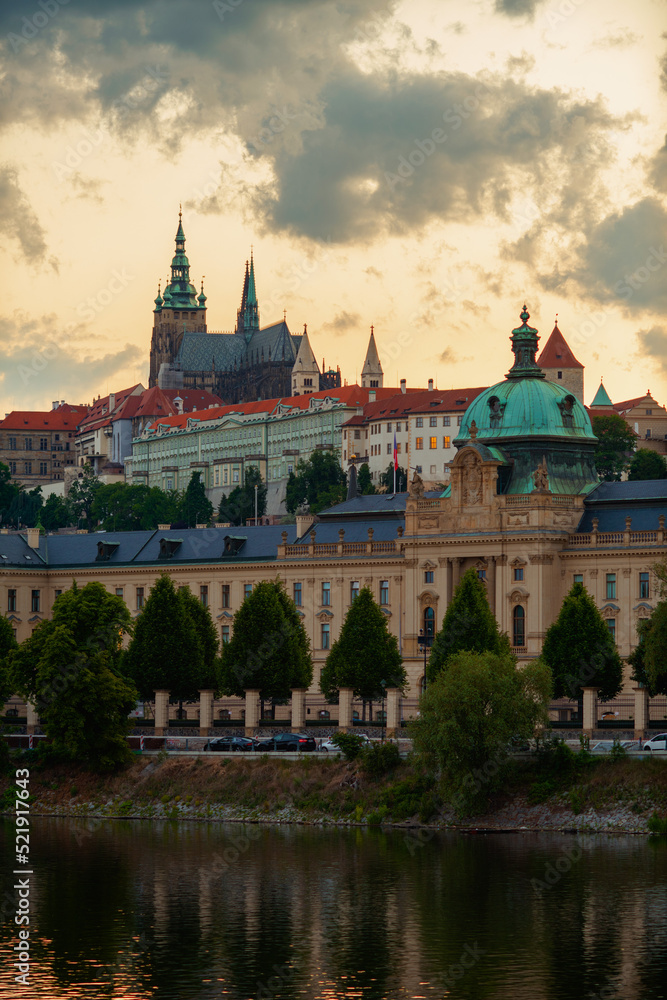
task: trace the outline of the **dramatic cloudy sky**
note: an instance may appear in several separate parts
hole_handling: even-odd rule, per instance
[[[79,402],[146,378],[154,296],[171,260],[180,201],[193,279],[205,278],[211,330],[232,330],[247,256],[254,245],[262,324],[286,315],[293,331],[307,322],[315,352],[355,381],[373,322],[388,383],[424,384],[430,376],[441,386],[477,385],[502,379],[510,361],[508,338],[525,297],[534,323],[546,339],[558,312],[560,326],[586,370],[586,398],[590,401],[601,376],[615,401],[651,390],[667,403],[667,8],[663,0],[217,0],[22,0],[0,6],[3,130],[0,166],[0,212],[3,294],[0,409],[47,405],[57,397]]]

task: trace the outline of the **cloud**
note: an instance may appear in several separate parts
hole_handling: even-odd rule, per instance
[[[19,185],[16,170],[13,166],[6,164],[0,167],[0,231],[19,248],[20,255],[30,264],[41,264],[46,260],[47,250],[44,231],[24,192]],[[58,270],[56,261],[52,258],[49,262],[53,270]]]
[[[496,0],[495,5],[496,12],[512,18],[527,17],[532,20],[534,16],[536,9],[542,2],[542,0]]]
[[[58,329],[56,316],[46,315],[34,320],[18,313],[10,318],[0,318],[0,338],[3,348],[0,364],[0,385],[5,402],[5,408],[44,408],[45,400],[58,397],[72,403],[86,401],[98,383],[106,385],[107,381],[128,368],[134,368],[145,359],[143,350],[134,345],[127,344],[115,352],[101,356],[89,346],[90,339],[83,325],[73,326],[63,331]]]
[[[609,32],[606,36],[593,40],[593,48],[607,49],[612,48],[622,48],[631,46],[643,40],[642,37],[626,28],[620,30],[615,33]]]
[[[663,193],[667,193],[667,135],[664,144],[651,160],[649,165],[648,176],[650,182],[656,190]]]
[[[324,328],[334,333],[334,335],[341,335],[349,330],[357,327],[361,319],[359,313],[350,313],[344,310],[335,315],[333,320],[324,324]]]
[[[647,357],[657,363],[661,371],[667,375],[667,328],[657,325],[647,330],[640,330],[637,334],[640,346],[640,353],[645,359]]]

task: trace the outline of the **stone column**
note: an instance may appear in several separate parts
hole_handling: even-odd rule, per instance
[[[599,689],[596,687],[583,687],[583,735],[592,737],[597,721],[597,694]]]
[[[34,735],[39,724],[39,718],[35,707],[29,700],[27,703],[27,720],[26,731],[28,735]]]
[[[169,691],[162,689],[155,691],[155,727],[154,732],[156,736],[167,735],[169,726],[168,719]]]
[[[257,733],[259,726],[259,689],[248,689],[245,693],[245,736],[253,736]]]
[[[399,707],[399,689],[388,687],[387,690],[386,707],[387,715],[386,725],[387,729],[387,737],[392,739],[397,737],[400,730]]]
[[[353,688],[339,688],[339,710],[338,727],[340,732],[347,732],[352,726],[352,704]]]
[[[209,689],[199,689],[200,699],[200,723],[199,736],[209,736],[209,730],[212,726],[213,722],[213,690]]]
[[[635,697],[634,724],[634,739],[644,739],[649,721],[649,697],[647,688],[637,686],[633,689]]]
[[[291,696],[291,732],[302,732],[305,725],[305,689],[292,689]]]

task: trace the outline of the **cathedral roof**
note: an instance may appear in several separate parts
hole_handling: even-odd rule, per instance
[[[244,362],[246,355],[246,345],[244,339],[232,333],[215,334],[211,333],[194,333],[187,331],[183,337],[176,359],[184,371],[212,371],[214,367],[217,372],[228,371]]]
[[[542,368],[559,369],[575,368],[584,369],[583,365],[577,360],[566,341],[556,322],[555,326],[538,359],[538,363]]]
[[[250,359],[255,351],[261,359],[262,353],[265,362],[269,360],[269,351],[271,360],[289,362],[294,363],[300,343],[301,335],[299,335],[299,344],[295,345],[293,336],[290,332],[286,322],[284,319],[276,323],[253,332],[247,347]]]

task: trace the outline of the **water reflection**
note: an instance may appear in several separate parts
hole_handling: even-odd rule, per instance
[[[406,832],[346,831],[208,824],[110,822],[90,825],[64,820],[34,820],[31,841],[33,871],[31,906],[32,993],[13,983],[12,952],[17,930],[7,919],[0,928],[0,995],[43,998],[241,998],[423,998],[556,1000],[591,997],[656,1000],[667,995],[667,845],[634,838],[563,837],[554,835],[439,836],[422,845]],[[13,824],[2,825],[2,893],[13,893]]]

